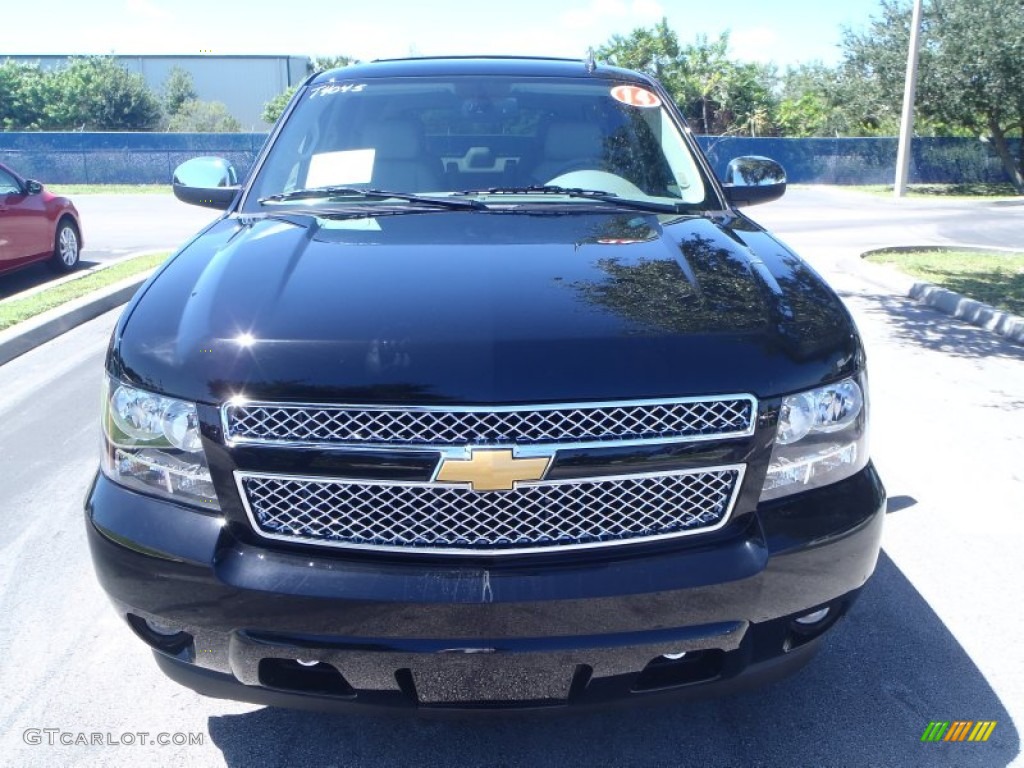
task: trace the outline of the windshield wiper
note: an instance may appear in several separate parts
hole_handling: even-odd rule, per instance
[[[467,196],[476,195],[552,195],[588,199],[645,211],[671,213],[693,213],[694,206],[683,203],[664,203],[655,201],[626,198],[601,190],[578,188],[570,188],[554,185],[532,185],[519,187],[494,187],[485,189],[457,191],[453,195]]]
[[[263,204],[295,200],[353,196],[368,199],[395,199],[417,204],[431,205],[444,208],[482,210],[488,207],[478,200],[455,199],[376,189],[367,189],[343,186],[324,186],[319,187],[300,189],[259,198],[258,203]]]

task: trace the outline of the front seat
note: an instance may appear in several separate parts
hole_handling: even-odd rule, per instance
[[[363,132],[363,146],[375,149],[371,187],[394,191],[439,191],[444,189],[441,179],[439,162],[431,162],[425,155],[422,129],[416,121],[404,119],[391,119],[367,125]]]
[[[531,175],[536,182],[545,183],[556,177],[572,170],[589,169],[602,169],[606,166],[603,136],[599,127],[593,123],[581,121],[551,122],[544,139],[543,159],[533,170]]]

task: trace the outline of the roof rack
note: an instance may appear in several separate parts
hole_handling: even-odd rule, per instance
[[[506,60],[523,60],[568,62],[579,61],[579,59],[560,57],[505,55],[480,54],[482,55],[456,55],[434,56],[423,56],[388,58],[374,59],[372,63],[433,60],[466,60],[483,59]]]

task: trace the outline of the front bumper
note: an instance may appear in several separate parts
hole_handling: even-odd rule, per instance
[[[834,485],[766,504],[728,535],[703,544],[699,537],[666,545],[615,548],[570,558],[531,557],[473,562],[349,555],[335,551],[268,549],[238,536],[217,517],[126,490],[100,475],[86,502],[89,539],[99,580],[136,633],[156,650],[160,666],[175,680],[210,695],[269,704],[323,709],[363,705],[452,708],[582,705],[671,693],[703,694],[758,683],[792,672],[809,658],[822,634],[842,616],[876,566],[886,494],[870,463],[861,473]],[[826,605],[831,611],[819,623],[804,627],[793,620]],[[157,634],[146,620],[164,628]]]

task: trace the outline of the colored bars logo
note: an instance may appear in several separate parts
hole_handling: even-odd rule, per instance
[[[942,741],[961,742],[965,741],[978,742],[988,741],[997,723],[996,721],[931,721],[920,738],[922,742],[933,742]]]

